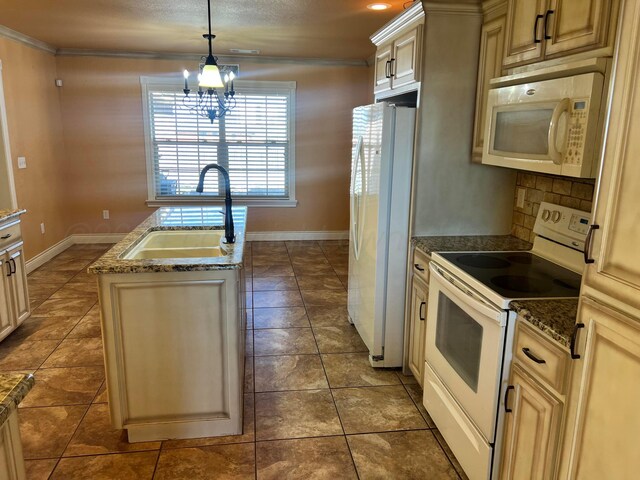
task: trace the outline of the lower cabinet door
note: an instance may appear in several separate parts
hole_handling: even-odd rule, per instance
[[[517,364],[513,364],[510,382],[512,398],[508,399],[508,406],[512,411],[507,413],[501,473],[501,480],[511,479],[515,480],[532,479],[540,480],[552,478],[555,469],[556,449],[558,438],[562,403],[525,373],[524,369]]]
[[[424,354],[426,330],[428,287],[424,282],[414,276],[412,282],[410,322],[409,355],[409,367],[415,377],[421,386],[423,385],[425,354]]]
[[[6,255],[0,256],[0,340],[8,335],[12,331],[13,327],[12,321],[11,294],[9,283],[10,263],[6,261]]]
[[[20,325],[30,314],[30,306],[27,282],[27,276],[23,249],[21,243],[18,247],[10,248],[7,254],[12,273],[8,278],[10,282],[15,313],[15,320],[16,326]]]

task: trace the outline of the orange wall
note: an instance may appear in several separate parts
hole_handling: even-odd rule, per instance
[[[147,197],[145,156],[140,75],[178,74],[185,68],[193,69],[193,61],[57,56],[58,75],[65,82],[61,92],[62,116],[67,157],[66,181],[70,187],[69,233],[128,232],[152,211],[144,204]],[[351,111],[353,107],[371,102],[371,69],[363,67],[328,66],[285,63],[276,65],[242,62],[240,66],[242,79],[296,81],[296,195],[299,202],[297,208],[250,208],[248,226],[249,231],[331,231],[348,229],[348,197],[351,139]],[[110,210],[111,220],[102,220],[102,209]]]
[[[69,186],[64,176],[65,162],[62,123],[60,111],[59,92],[54,82],[56,78],[56,58],[52,55],[5,38],[0,38],[0,56],[2,67],[10,144],[18,205],[28,211],[22,218],[22,229],[25,242],[25,256],[30,258],[65,238],[67,234],[67,193]],[[17,156],[26,156],[27,169],[17,169]],[[40,222],[45,222],[46,231],[44,235],[40,233]]]

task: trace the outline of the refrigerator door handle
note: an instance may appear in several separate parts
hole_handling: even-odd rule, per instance
[[[361,135],[356,146],[353,170],[351,190],[351,221],[352,237],[354,241],[354,254],[357,261],[359,254],[362,242],[361,225],[361,208],[361,197],[365,189],[365,160],[364,151],[363,138]],[[358,172],[360,175],[360,186],[357,185]]]

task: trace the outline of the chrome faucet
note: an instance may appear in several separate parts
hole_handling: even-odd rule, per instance
[[[210,169],[216,169],[221,173],[224,179],[225,187],[225,224],[224,222],[225,230],[225,237],[227,245],[235,243],[235,239],[234,226],[232,214],[232,204],[229,175],[226,169],[219,165],[215,164],[208,164],[201,171],[197,188],[195,192],[202,193],[204,189],[204,180],[207,173]]]

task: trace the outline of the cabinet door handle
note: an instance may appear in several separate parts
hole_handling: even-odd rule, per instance
[[[544,364],[547,362],[543,359],[541,359],[536,356],[532,353],[531,353],[529,348],[525,347],[526,348],[522,348],[522,352],[530,359],[536,363],[539,364]]]
[[[540,20],[544,18],[544,15],[540,14],[538,14],[534,23],[533,33],[533,37],[534,43],[541,43],[541,40],[537,38],[538,29],[539,23]]]
[[[570,355],[572,359],[578,359],[582,357],[580,355],[575,353],[575,349],[576,345],[577,337],[578,330],[583,328],[586,326],[582,323],[576,323],[573,330],[570,341]]]
[[[390,68],[391,62],[392,61],[388,60],[385,65],[385,78],[389,79],[390,78],[391,78],[390,72]]]
[[[546,15],[545,13],[544,28],[544,39],[548,40],[552,38],[548,33],[548,24],[549,18],[554,12],[554,10],[547,10]]]
[[[419,317],[422,322],[423,320],[424,322],[425,318],[423,311],[423,308],[426,307],[426,302],[424,301],[422,301],[420,305],[419,312]]]
[[[424,270],[424,268],[418,264],[414,264],[414,266],[418,271],[423,272]]]
[[[9,277],[12,275],[11,267],[9,262],[5,262],[5,265],[7,265],[7,272],[6,276]]]
[[[10,233],[6,234],[0,237],[0,239],[5,240],[11,237],[12,235],[13,234]]]
[[[15,274],[17,271],[17,266],[14,258],[10,258],[10,260],[12,267],[10,268],[11,272],[11,274]]]
[[[585,241],[584,252],[583,250],[584,260],[585,264],[591,264],[596,261],[590,256],[593,234],[594,231],[600,229],[599,225],[595,224],[590,224],[588,232]]]
[[[395,75],[393,71],[393,67],[396,59],[395,58],[391,58],[390,63],[389,74],[390,72],[390,77],[394,77]]]
[[[504,404],[505,412],[507,413],[511,413],[512,409],[508,407],[509,392],[514,389],[516,388],[512,385],[508,385],[506,389],[504,397]]]

